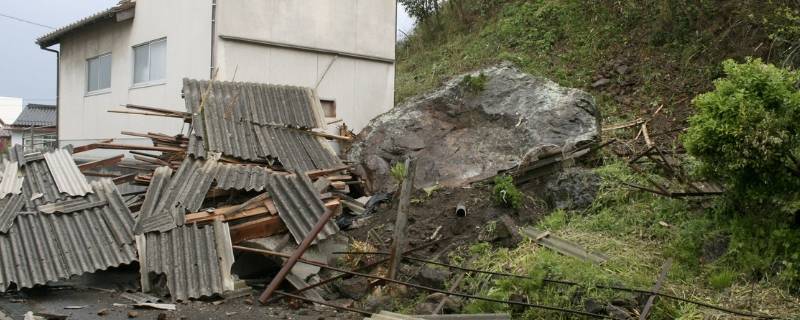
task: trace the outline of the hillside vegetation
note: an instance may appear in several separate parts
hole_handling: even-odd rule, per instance
[[[741,120],[788,135],[774,144],[790,141],[789,148],[774,158],[773,164],[797,154],[800,100],[797,90],[798,73],[793,71],[800,63],[800,4],[796,1],[717,1],[661,0],[630,1],[484,0],[448,0],[421,20],[415,30],[398,44],[396,102],[432,89],[449,77],[502,61],[509,61],[531,74],[547,77],[563,85],[581,88],[596,96],[604,126],[652,116],[650,131],[656,144],[665,150],[683,150],[683,140],[690,139],[690,153],[702,156],[684,158],[685,169],[702,177],[714,177],[737,188],[753,177],[735,171],[757,163],[731,160],[738,150],[747,150],[748,132],[732,130]],[[593,162],[604,184],[592,207],[582,212],[555,211],[536,226],[610,256],[608,264],[594,265],[550,252],[527,242],[515,249],[491,248],[489,244],[476,245],[463,252],[483,257],[472,264],[482,268],[587,283],[586,287],[558,287],[535,281],[493,281],[491,286],[480,285],[488,279],[468,276],[467,288],[475,293],[506,299],[521,295],[532,302],[584,310],[587,302],[638,298],[593,288],[590,284],[624,285],[648,289],[653,286],[664,260],[675,259],[662,291],[730,308],[800,319],[800,203],[796,190],[781,177],[780,190],[760,185],[757,194],[735,190],[715,199],[672,199],[629,188],[621,182],[647,185],[647,179],[660,179],[658,169],[650,166],[641,174],[630,169],[619,151],[632,155],[647,148],[635,128],[604,132],[604,139],[618,138],[617,152],[602,151]],[[732,315],[693,305],[660,299],[650,319],[738,319]],[[473,312],[512,311],[502,304],[473,303],[466,308]],[[528,309],[517,315],[532,319],[567,317],[560,314]],[[780,111],[746,109],[750,102],[777,101]],[[708,161],[730,161],[723,171],[708,170]],[[739,106],[721,111],[714,107],[727,103]],[[762,168],[762,177],[775,177],[776,172]],[[724,139],[744,139],[713,141],[720,132],[729,133]],[[715,112],[729,116],[716,124]],[[683,137],[683,132],[692,124],[691,136]],[[761,147],[766,157],[773,148]]]

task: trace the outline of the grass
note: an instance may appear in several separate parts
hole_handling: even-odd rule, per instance
[[[496,248],[484,242],[473,246],[453,259],[462,262],[468,256],[479,257],[473,264],[476,268],[526,275],[539,279],[543,277],[575,281],[586,285],[574,287],[543,283],[539,280],[527,280],[492,278],[483,275],[467,277],[465,290],[500,299],[509,299],[514,295],[526,297],[530,302],[582,310],[587,302],[617,300],[639,305],[644,298],[633,294],[594,288],[594,284],[619,285],[649,290],[653,285],[665,260],[672,257],[675,261],[663,286],[664,291],[671,294],[736,309],[749,310],[787,317],[800,315],[800,298],[794,296],[778,281],[769,278],[757,280],[729,267],[724,258],[714,261],[702,261],[703,245],[717,233],[726,230],[700,204],[685,200],[670,199],[632,190],[620,184],[620,180],[644,184],[643,177],[630,172],[623,162],[612,161],[595,170],[602,178],[603,184],[594,205],[584,212],[555,211],[537,223],[537,227],[558,236],[575,242],[592,251],[602,253],[611,259],[600,265],[561,255],[527,240],[515,249]],[[650,319],[738,319],[732,315],[660,298]],[[467,305],[466,312],[517,312],[504,305],[478,301]],[[570,319],[571,317],[549,311],[530,309],[515,315],[521,319]]]

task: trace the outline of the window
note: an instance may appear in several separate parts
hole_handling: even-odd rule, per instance
[[[320,100],[324,115],[327,118],[335,118],[336,116],[336,106],[335,101],[331,100]]]
[[[154,82],[165,79],[166,59],[166,39],[159,39],[140,45],[133,47],[134,51],[134,84],[139,84],[143,83]]]
[[[92,92],[110,88],[111,76],[111,53],[101,55],[87,60],[87,92]]]

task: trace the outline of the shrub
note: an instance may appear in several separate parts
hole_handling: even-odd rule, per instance
[[[521,207],[523,194],[516,188],[513,182],[513,178],[508,175],[499,175],[494,178],[493,199],[497,204],[517,209]]]
[[[471,75],[467,75],[463,78],[462,83],[466,91],[475,94],[479,93],[484,90],[487,80],[487,76],[481,72],[479,75],[474,77]]]
[[[800,92],[796,88],[800,76],[798,72],[779,68],[769,64],[765,64],[759,59],[747,59],[745,63],[737,63],[729,59],[723,63],[724,77],[715,81],[715,90],[696,97],[693,102],[698,112],[689,119],[690,126],[683,139],[687,152],[699,160],[698,173],[708,178],[720,180],[730,187],[736,196],[751,200],[764,201],[782,195],[792,200],[800,189],[800,105]]]

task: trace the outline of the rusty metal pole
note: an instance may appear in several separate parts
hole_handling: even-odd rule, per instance
[[[396,221],[394,227],[394,235],[392,244],[390,250],[390,266],[388,278],[393,279],[397,279],[397,275],[402,259],[402,254],[407,241],[406,237],[408,214],[408,209],[413,188],[416,164],[416,162],[408,158],[405,160],[406,175],[403,180],[400,192],[400,197]]]
[[[263,304],[265,304],[278,287],[283,281],[287,275],[324,227],[332,217],[335,211],[326,208],[324,213],[311,231],[307,234],[305,238],[298,247],[284,264],[282,268],[261,295],[259,301]]]

